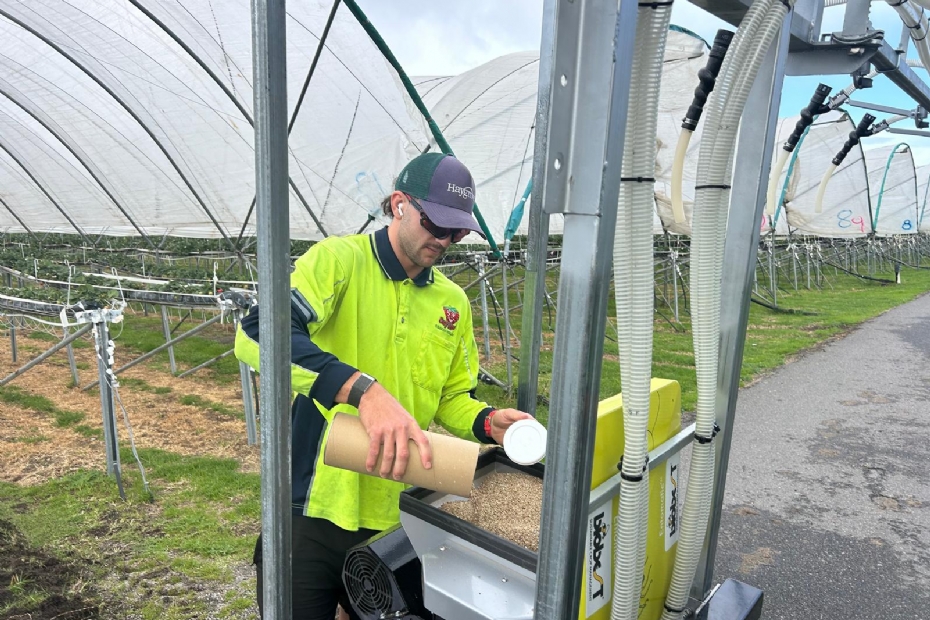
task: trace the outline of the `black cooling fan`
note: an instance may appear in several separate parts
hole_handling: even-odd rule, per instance
[[[398,525],[349,550],[343,569],[343,581],[354,611],[364,620],[381,620],[385,618],[427,619],[432,617],[423,607],[421,564],[402,527]]]

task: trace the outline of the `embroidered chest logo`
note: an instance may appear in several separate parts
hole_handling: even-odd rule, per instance
[[[444,316],[438,320],[439,324],[450,331],[454,331],[457,323],[460,317],[460,313],[454,307],[444,306],[443,308]]]

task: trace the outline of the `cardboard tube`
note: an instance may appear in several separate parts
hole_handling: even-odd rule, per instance
[[[477,464],[479,444],[426,431],[432,450],[432,469],[425,470],[422,465],[418,447],[413,440],[409,440],[410,456],[405,474],[400,481],[407,484],[464,497],[470,497]],[[360,474],[379,476],[381,461],[381,454],[371,474],[365,469],[370,440],[358,416],[339,413],[334,417],[326,444],[323,461],[326,465],[352,471]]]

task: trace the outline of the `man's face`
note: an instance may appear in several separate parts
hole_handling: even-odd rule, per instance
[[[406,257],[414,264],[425,269],[433,266],[453,242],[451,236],[442,239],[438,239],[425,229],[420,222],[421,217],[425,217],[414,205],[410,200],[404,197],[403,204],[404,217],[401,219],[398,234],[398,239],[402,250]]]

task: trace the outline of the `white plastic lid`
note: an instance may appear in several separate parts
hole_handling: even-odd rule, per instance
[[[503,446],[508,458],[520,465],[532,465],[543,459],[546,453],[547,437],[547,432],[544,426],[534,419],[524,419],[516,422],[508,428],[504,435]]]

